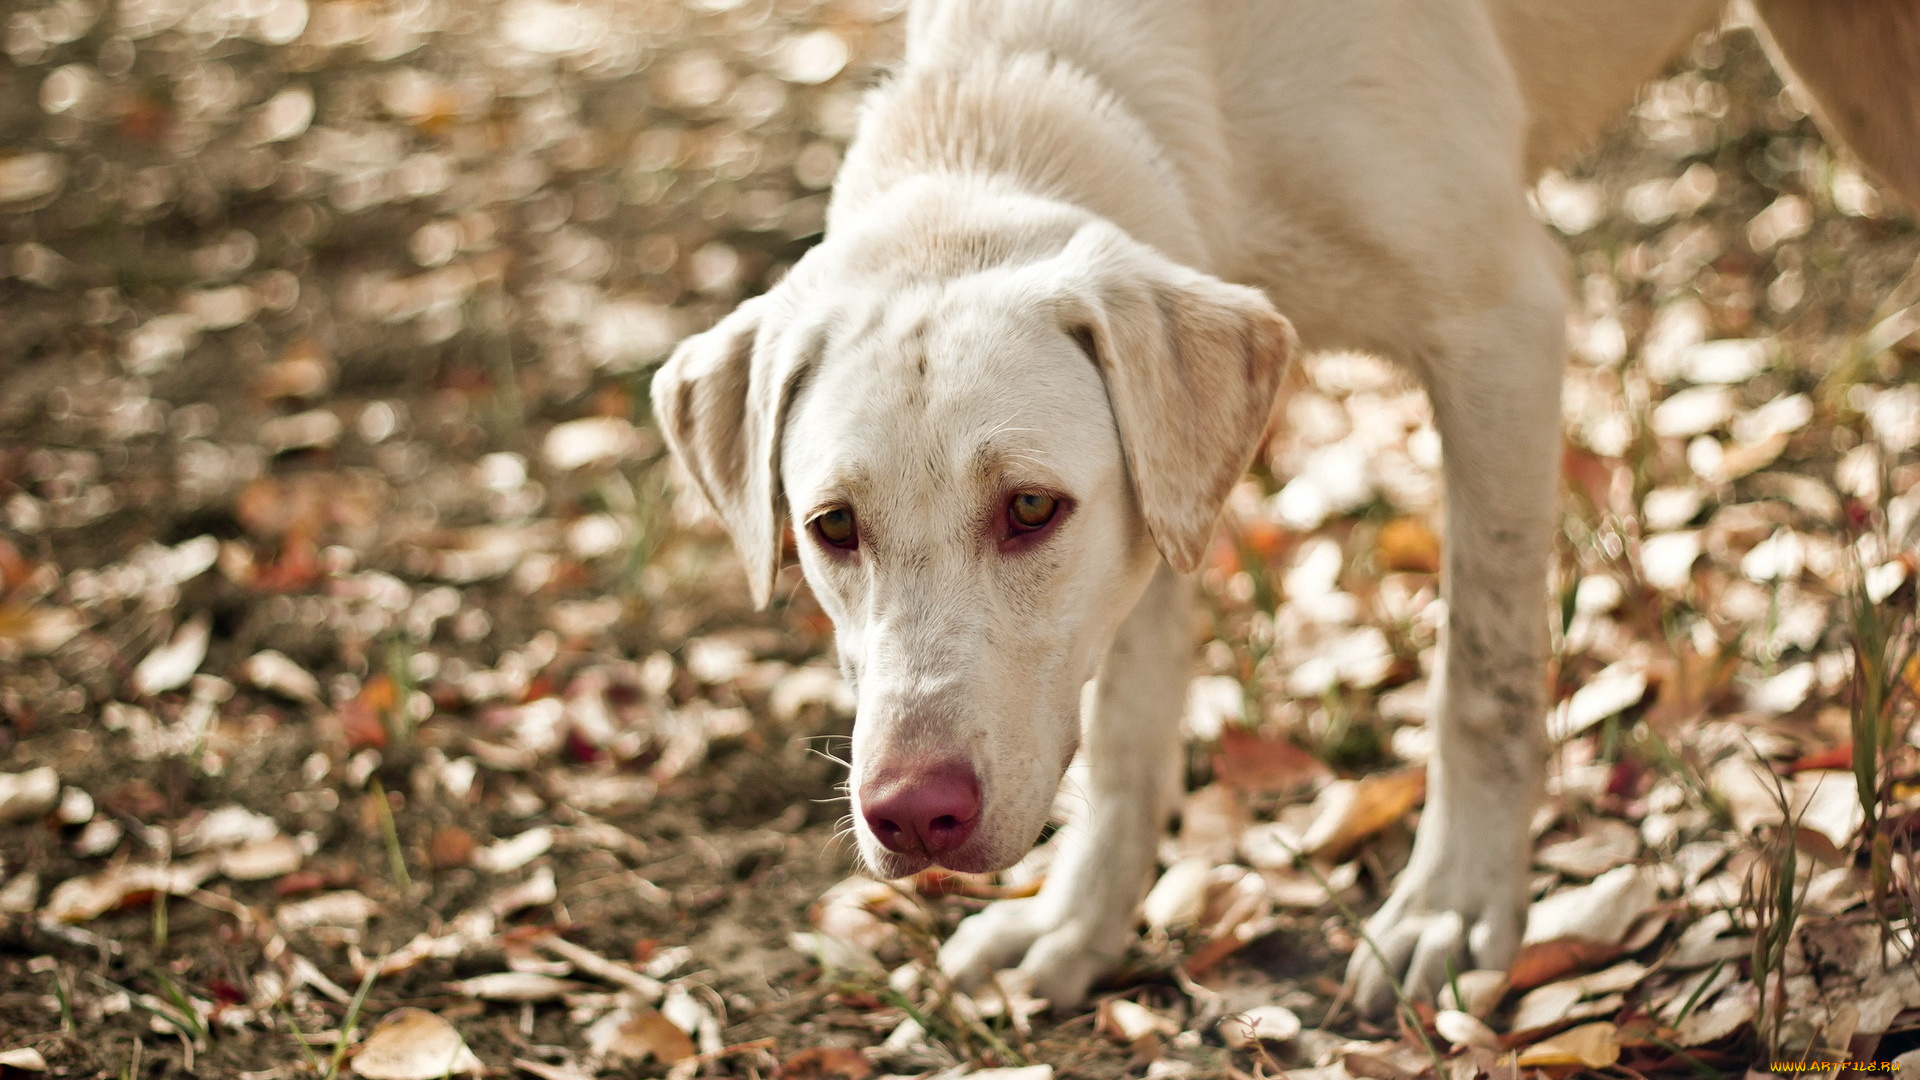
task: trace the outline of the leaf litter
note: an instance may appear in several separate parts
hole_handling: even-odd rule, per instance
[[[1408,851],[1432,745],[1427,703],[1440,631],[1437,442],[1420,392],[1369,356],[1311,356],[1262,468],[1236,491],[1204,579],[1209,634],[1188,702],[1188,797],[1142,914],[1148,932],[1086,1014],[1055,1017],[1015,979],[963,995],[930,966],[940,937],[982,904],[1036,889],[1047,850],[1003,876],[867,880],[832,840],[851,701],[827,657],[827,622],[803,590],[772,615],[752,614],[723,536],[672,484],[645,402],[646,372],[676,340],[774,279],[814,237],[860,91],[899,49],[899,5],[878,1],[419,5],[288,1],[241,5],[29,3],[8,25],[13,148],[0,162],[11,365],[0,388],[0,919],[8,936],[0,1030],[42,1033],[0,1055],[11,1069],[123,1074],[161,1060],[212,1078],[308,1074],[298,1036],[359,1074],[934,1076],[1421,1076],[1440,1061],[1451,1080],[1516,1068],[1686,1076],[1800,1055],[1872,1059],[1913,1052],[1914,816],[1920,812],[1912,653],[1861,651],[1862,625],[1912,645],[1920,491],[1920,239],[1866,178],[1832,155],[1740,25],[1703,37],[1594,154],[1540,183],[1541,215],[1569,238],[1575,271],[1549,793],[1536,827],[1533,921],[1514,972],[1455,971],[1436,1010],[1376,1029],[1336,1009],[1342,953]]]

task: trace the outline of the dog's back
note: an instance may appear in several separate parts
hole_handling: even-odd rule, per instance
[[[1490,0],[1488,7],[1530,111],[1526,160],[1531,174],[1557,164],[1587,147],[1630,103],[1636,91],[1723,13],[1720,0]],[[1763,36],[1777,65],[1803,85],[1827,134],[1851,150],[1874,176],[1920,209],[1920,4],[1905,0],[1756,0]]]

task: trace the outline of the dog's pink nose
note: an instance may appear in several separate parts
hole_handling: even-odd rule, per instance
[[[965,842],[977,822],[981,804],[978,779],[971,767],[960,762],[947,762],[924,768],[890,772],[867,786],[861,801],[864,818],[876,838],[891,852],[932,857],[953,850]]]

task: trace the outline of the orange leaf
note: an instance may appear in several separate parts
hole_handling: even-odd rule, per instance
[[[1830,749],[1805,756],[1793,762],[1787,769],[1787,774],[1791,775],[1810,770],[1846,770],[1852,767],[1853,746],[1850,740]]]
[[[383,673],[369,678],[358,694],[340,709],[339,719],[350,749],[368,748],[384,749],[390,740],[386,720],[397,702],[397,691],[390,677]]]
[[[1377,549],[1382,566],[1387,570],[1432,573],[1439,572],[1441,551],[1439,539],[1424,521],[1410,517],[1401,517],[1389,521],[1381,528],[1377,541]]]

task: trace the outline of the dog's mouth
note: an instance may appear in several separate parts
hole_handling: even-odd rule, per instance
[[[1016,850],[1004,850],[1012,846],[992,844],[990,837],[976,833],[961,845],[936,855],[913,851],[894,851],[872,842],[862,845],[864,857],[874,875],[881,880],[905,878],[933,868],[957,873],[978,874],[992,873],[1015,865],[1032,845]]]

